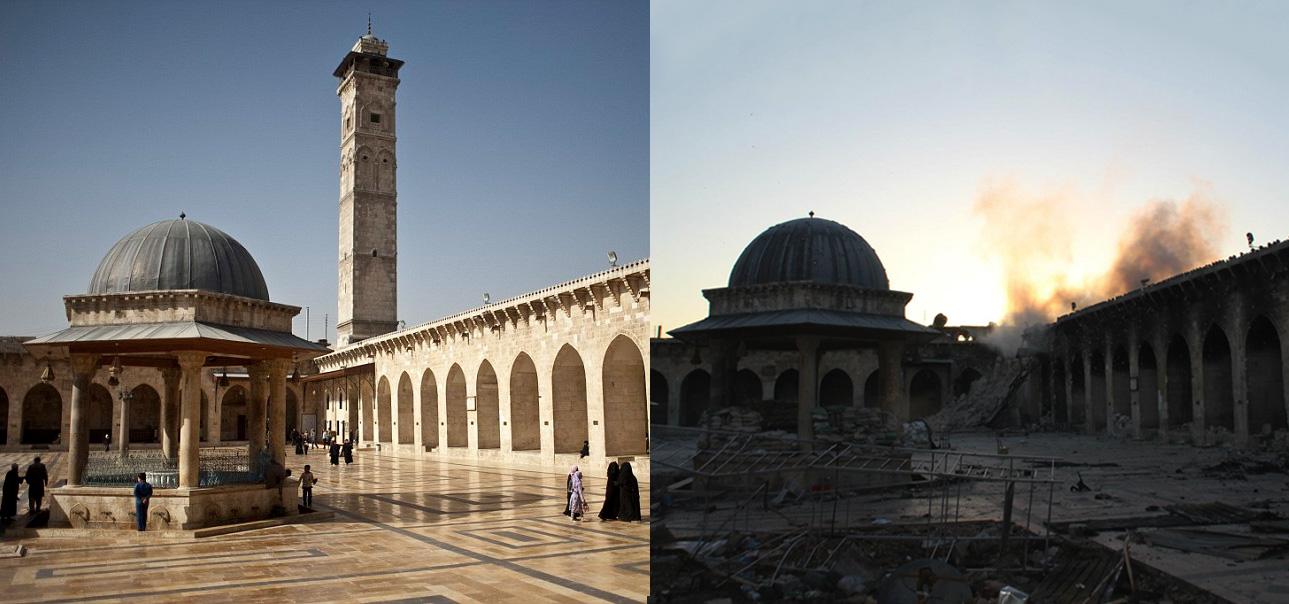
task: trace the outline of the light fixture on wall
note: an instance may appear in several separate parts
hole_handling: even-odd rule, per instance
[[[119,357],[118,355],[114,360],[113,364],[109,369],[110,376],[107,382],[109,386],[114,387],[118,386],[120,383],[118,376],[123,370]]]
[[[611,250],[607,252],[607,255],[611,268],[616,267],[618,258],[616,252]]]
[[[486,292],[482,294],[483,300],[485,305],[490,303],[490,293]]]
[[[230,384],[227,374],[227,370],[225,367],[221,376],[217,381],[217,385],[221,388],[227,388]]]
[[[46,359],[46,366],[41,375],[40,380],[45,384],[49,384],[56,378],[52,370],[52,367],[47,356]]]

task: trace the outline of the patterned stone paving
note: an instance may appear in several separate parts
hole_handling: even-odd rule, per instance
[[[127,531],[97,537],[6,539],[5,548],[21,543],[30,550],[25,558],[0,559],[0,590],[4,602],[186,600],[217,602],[311,601],[467,603],[644,602],[649,589],[648,527],[646,523],[572,522],[562,515],[565,475],[528,468],[483,466],[358,452],[353,466],[332,467],[316,452],[307,456],[289,455],[288,464],[297,473],[309,462],[320,481],[314,489],[315,508],[335,513],[334,520],[275,527],[195,540],[143,538]],[[587,476],[588,497],[597,512],[604,497],[604,477]],[[34,454],[3,453],[0,460],[5,470],[16,460],[24,470]],[[55,481],[62,477],[62,453],[43,454]],[[648,510],[648,484],[641,483],[643,509]],[[18,509],[26,510],[25,496]]]

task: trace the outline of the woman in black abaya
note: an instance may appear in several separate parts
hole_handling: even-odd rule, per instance
[[[618,513],[620,497],[618,483],[620,471],[617,462],[610,462],[607,473],[607,478],[606,497],[599,515],[602,521],[613,520],[618,519]]]
[[[630,462],[623,462],[618,477],[619,493],[620,499],[617,518],[622,521],[640,521],[642,518],[641,514],[638,481],[633,474]]]

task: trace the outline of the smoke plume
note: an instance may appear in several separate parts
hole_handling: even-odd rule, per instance
[[[1217,243],[1226,232],[1224,217],[1211,185],[1197,181],[1195,191],[1186,200],[1155,199],[1134,210],[1118,240],[1115,258],[1102,275],[1080,276],[1072,274],[1073,250],[1070,228],[1075,193],[1069,186],[1038,196],[1022,190],[1011,181],[985,183],[973,209],[985,221],[980,243],[985,256],[1002,266],[1008,303],[1002,323],[985,341],[1011,356],[1020,345],[1025,327],[1045,324],[1070,311],[1072,301],[1084,307],[1141,287],[1143,279],[1158,281],[1217,259]]]

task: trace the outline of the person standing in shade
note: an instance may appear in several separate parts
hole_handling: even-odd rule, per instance
[[[13,520],[17,513],[17,504],[19,496],[19,491],[22,480],[19,474],[19,467],[17,463],[12,463],[10,469],[4,478],[2,494],[0,492],[0,520]]]
[[[331,442],[329,446],[330,462],[333,466],[339,466],[339,459],[341,451],[341,447],[339,443]]]
[[[617,462],[610,462],[607,472],[607,478],[606,497],[599,516],[602,521],[617,520],[620,500],[618,484],[620,471]]]
[[[105,433],[103,443],[104,441],[104,451],[106,452],[110,451],[111,437],[110,432]]]
[[[310,465],[305,465],[303,471],[300,476],[300,480],[303,502],[304,507],[312,507],[312,489],[318,480],[312,474]]]
[[[146,530],[147,516],[150,500],[153,493],[153,488],[146,480],[146,474],[142,472],[137,475],[137,481],[133,491],[134,496],[136,499],[136,508],[137,530],[141,532]]]
[[[638,521],[642,520],[638,481],[634,475],[629,462],[624,462],[621,467],[618,478],[619,498],[618,519],[622,521]]]
[[[29,513],[34,515],[39,512],[42,505],[45,488],[48,482],[48,475],[46,467],[41,463],[41,459],[38,455],[27,469],[24,480],[28,483]]]
[[[580,521],[582,516],[586,513],[589,507],[585,499],[581,473],[577,466],[572,466],[570,470],[568,482],[570,493],[568,507],[572,521]]]
[[[346,440],[342,446],[341,453],[345,461],[345,464],[348,465],[353,462],[353,450],[352,441]]]
[[[589,441],[584,441],[584,444],[580,452],[580,458],[584,458],[590,455]]]

